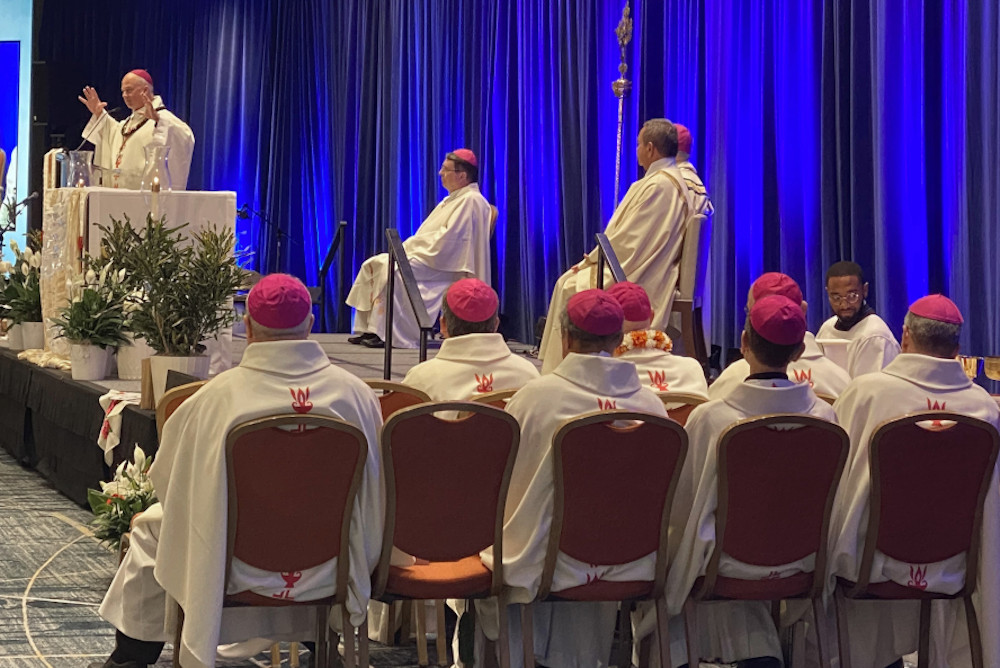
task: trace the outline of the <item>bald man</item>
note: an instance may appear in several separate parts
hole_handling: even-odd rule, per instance
[[[126,74],[121,81],[122,99],[131,112],[125,120],[117,121],[106,111],[107,103],[101,100],[96,90],[87,85],[78,99],[93,115],[82,133],[84,139],[95,146],[94,164],[106,170],[116,170],[105,174],[101,184],[109,187],[139,189],[145,162],[145,147],[152,145],[170,147],[168,161],[172,190],[186,190],[195,140],[190,127],[166,109],[160,96],[155,95],[152,76],[145,70],[135,69]]]

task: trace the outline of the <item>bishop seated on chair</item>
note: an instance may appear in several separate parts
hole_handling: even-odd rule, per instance
[[[417,282],[428,314],[433,318],[437,318],[445,291],[452,283],[461,278],[476,277],[488,284],[491,280],[490,239],[493,210],[480,191],[478,183],[478,160],[471,150],[463,148],[447,153],[439,171],[441,182],[448,194],[434,209],[413,235],[404,241],[403,245]],[[368,259],[361,267],[345,303],[355,309],[353,330],[358,335],[349,339],[351,343],[377,348],[384,347],[386,299],[394,298],[393,347],[414,348],[418,346],[419,326],[399,280],[396,283],[395,296],[386,296],[389,260],[388,253],[381,253]]]
[[[234,560],[224,592],[226,554],[227,484],[225,445],[230,429],[243,422],[267,416],[304,413],[337,418],[361,429],[369,445],[351,521],[349,546],[351,558],[347,608],[354,626],[364,621],[370,590],[370,575],[380,556],[384,518],[384,503],[378,434],[383,422],[377,398],[362,380],[332,365],[318,342],[307,340],[313,321],[309,292],[295,277],[276,273],[261,280],[247,296],[247,346],[240,365],[215,377],[177,409],[165,424],[157,459],[150,472],[159,501],[134,522],[130,547],[98,611],[116,630],[116,648],[103,666],[138,668],[155,663],[176,622],[165,615],[168,600],[177,601],[185,615],[181,647],[174,650],[184,667],[213,666],[218,645],[258,637],[295,640],[310,640],[315,629],[312,609],[299,607],[222,609],[224,595],[249,591],[264,596],[305,601],[331,596],[337,559],[304,570],[294,579]]]

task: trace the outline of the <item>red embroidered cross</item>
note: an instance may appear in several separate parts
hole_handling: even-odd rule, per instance
[[[647,371],[650,379],[650,384],[652,388],[658,391],[668,391],[668,385],[665,379],[665,373],[661,371]]]
[[[477,384],[476,393],[482,393],[491,392],[493,389],[493,375],[492,373],[488,375],[484,373],[481,377],[479,374],[474,374]]]

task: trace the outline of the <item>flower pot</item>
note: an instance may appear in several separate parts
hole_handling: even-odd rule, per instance
[[[8,330],[8,348],[13,351],[20,351],[24,350],[23,339],[23,332],[21,324],[13,324]]]
[[[129,336],[130,343],[118,347],[117,357],[118,373],[118,378],[122,380],[141,380],[142,360],[153,356],[155,352],[146,342],[144,338],[133,339]]]
[[[36,349],[44,349],[45,345],[44,332],[44,326],[42,322],[21,322],[23,341],[23,349],[27,350]]]
[[[203,379],[207,378],[209,370],[209,358],[203,355],[186,357],[168,356],[156,354],[149,358],[155,402],[159,402],[165,392],[167,372],[173,370]]]
[[[87,343],[70,343],[71,374],[74,380],[101,380],[105,378],[108,363],[109,349]]]

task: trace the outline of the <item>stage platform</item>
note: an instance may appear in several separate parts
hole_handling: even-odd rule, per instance
[[[69,372],[42,368],[17,358],[17,353],[2,347],[0,351],[0,422],[4,427],[0,432],[0,446],[22,465],[34,469],[69,499],[81,505],[86,505],[86,489],[98,487],[99,480],[110,480],[112,470],[121,462],[130,458],[136,443],[148,454],[155,454],[158,446],[154,412],[129,405],[123,410],[120,431],[121,442],[113,451],[113,459],[110,466],[104,462],[104,453],[96,443],[105,417],[97,399],[111,390],[140,392],[140,381],[122,381],[114,378],[101,381],[74,381]],[[333,363],[363,379],[383,378],[383,350],[348,344],[348,334],[318,334],[311,337],[319,342]],[[418,350],[393,349],[391,379],[401,381],[408,370],[418,363]],[[238,332],[233,339],[234,365],[238,364],[246,347],[246,340]],[[509,341],[512,351],[522,355],[530,351],[530,346]],[[441,342],[431,342],[427,358],[433,358]],[[528,357],[539,367],[538,360]]]

